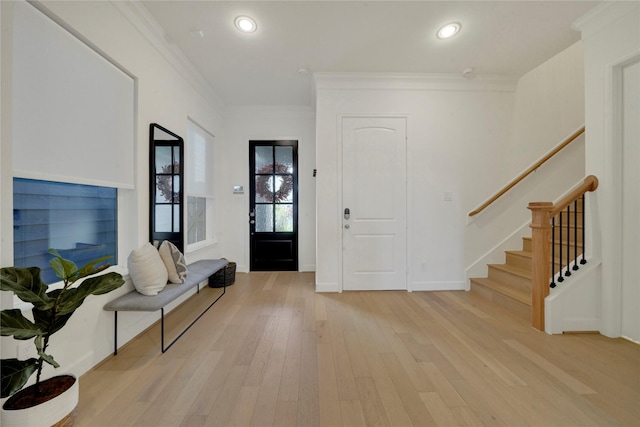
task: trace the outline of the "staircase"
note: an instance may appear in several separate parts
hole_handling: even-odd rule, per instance
[[[531,263],[530,238],[524,238],[522,250],[516,251],[506,251],[505,264],[488,264],[488,278],[470,278],[470,291],[475,293],[505,308],[529,321],[531,317]],[[526,239],[529,239],[528,248]]]
[[[523,237],[522,242],[522,249],[505,251],[505,264],[488,264],[488,276],[484,278],[470,278],[470,291],[475,293],[527,320],[531,321],[532,289],[532,237]],[[573,272],[574,259],[583,253],[582,238],[582,198],[577,202],[577,226],[574,227],[575,221],[574,207],[572,203],[570,214],[564,209],[555,219],[555,226],[553,230],[555,241],[553,251],[555,262],[554,272],[557,274],[561,264],[563,267],[562,282],[565,278],[567,261],[570,261],[569,273]],[[561,285],[561,281],[556,280],[557,285]],[[570,227],[567,225],[570,219]],[[562,240],[562,244],[558,243]]]

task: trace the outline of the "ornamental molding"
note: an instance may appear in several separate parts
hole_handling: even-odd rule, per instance
[[[334,89],[345,90],[409,90],[414,91],[418,90],[439,91],[487,91],[510,92],[515,91],[519,77],[512,75],[485,75],[479,74],[471,78],[464,78],[462,74],[412,73],[327,73],[319,72],[314,74],[316,90],[330,90]]]
[[[211,85],[195,67],[185,54],[176,44],[139,0],[133,1],[111,1],[111,3],[156,50],[178,73],[218,111],[223,111],[225,106],[223,100]]]

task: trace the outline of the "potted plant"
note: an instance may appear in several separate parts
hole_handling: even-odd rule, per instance
[[[104,294],[121,287],[124,281],[120,273],[112,272],[96,275],[109,267],[109,264],[99,264],[112,257],[99,258],[80,268],[73,262],[63,258],[54,248],[48,251],[53,256],[49,263],[62,281],[64,287],[50,290],[40,277],[40,267],[8,267],[0,269],[0,290],[12,292],[23,301],[32,304],[33,321],[24,316],[20,309],[1,310],[1,336],[12,336],[17,340],[33,340],[38,356],[22,360],[15,358],[1,360],[1,398],[9,397],[2,407],[2,425],[42,425],[51,426],[63,420],[64,425],[69,425],[67,419],[73,417],[78,398],[77,379],[71,375],[64,375],[41,381],[42,370],[45,363],[57,368],[58,364],[51,355],[46,353],[51,336],[62,329],[76,309],[82,304],[87,296]],[[35,384],[22,389],[34,373],[37,373]],[[85,279],[77,286],[73,286],[79,279]],[[51,413],[57,410],[61,410],[63,415]],[[23,416],[32,421],[22,421]]]

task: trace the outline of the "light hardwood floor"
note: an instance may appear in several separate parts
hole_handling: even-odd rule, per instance
[[[313,273],[237,273],[235,285],[164,355],[159,350],[159,326],[155,326],[125,346],[120,352],[81,378],[77,426],[321,426],[640,426],[640,346],[621,339],[611,339],[595,334],[571,334],[552,336],[533,330],[526,321],[468,292],[347,292],[339,294],[315,294]],[[209,294],[195,296],[168,317],[171,324],[193,315]]]

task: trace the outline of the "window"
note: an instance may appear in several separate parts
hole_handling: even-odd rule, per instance
[[[294,146],[283,146],[265,145],[255,147],[254,173],[255,189],[255,196],[256,232],[293,232],[294,204],[294,185],[295,179],[293,158]]]
[[[198,244],[205,244],[213,239],[213,217],[214,189],[213,170],[214,162],[213,155],[214,147],[213,136],[194,122],[189,120],[186,147],[188,164],[186,168],[187,192],[187,243],[191,249],[196,249]]]
[[[117,192],[115,188],[18,178],[14,178],[13,204],[14,220],[14,265],[24,267],[36,266],[41,268],[41,277],[44,282],[50,284],[59,281],[49,264],[51,257],[47,249],[53,248],[59,251],[62,256],[73,261],[80,267],[102,256],[113,256],[107,261],[112,265],[117,265]]]
[[[206,240],[206,198],[202,197],[190,196],[188,198],[188,211],[187,216],[188,228],[187,243],[192,244]]]
[[[12,74],[12,130],[13,170],[16,177],[69,182],[129,189],[135,188],[134,160],[136,127],[135,122],[136,85],[132,77],[36,8],[38,3],[12,2],[14,17],[13,27]]]

